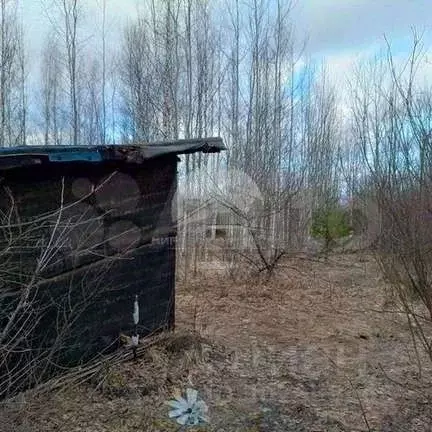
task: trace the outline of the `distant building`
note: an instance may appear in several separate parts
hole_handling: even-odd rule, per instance
[[[289,200],[277,204],[279,208],[271,208],[267,210],[263,208],[263,200],[257,197],[245,208],[240,207],[232,197],[222,196],[217,197],[205,196],[201,198],[178,196],[179,219],[190,227],[193,233],[200,232],[209,239],[225,238],[235,243],[235,247],[246,249],[251,249],[256,246],[251,235],[252,230],[258,233],[266,233],[267,238],[273,237],[274,246],[293,249],[301,248],[307,237],[310,217],[310,205],[307,191],[301,191]]]

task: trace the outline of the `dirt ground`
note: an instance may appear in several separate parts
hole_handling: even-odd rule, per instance
[[[177,290],[177,331],[160,344],[151,348],[141,359],[108,370],[102,379],[71,388],[38,396],[24,395],[3,407],[0,416],[0,431],[175,431],[179,428],[168,419],[165,402],[175,392],[190,387],[196,388],[209,407],[211,422],[207,428],[194,430],[223,431],[303,431],[307,432],[342,431],[422,432],[432,430],[432,414],[429,398],[432,373],[426,359],[420,359],[420,370],[407,323],[391,299],[373,258],[363,254],[334,255],[327,260],[297,259],[283,262],[272,280],[242,279],[232,280],[219,262],[202,263],[200,274],[184,283],[180,279]]]

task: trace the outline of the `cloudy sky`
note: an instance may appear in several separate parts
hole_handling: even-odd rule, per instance
[[[295,0],[295,5],[292,15],[299,39],[307,36],[308,41],[306,55],[317,61],[325,59],[334,82],[338,83],[350,69],[354,60],[374,54],[384,42],[383,35],[385,34],[391,42],[393,51],[398,55],[403,56],[409,52],[411,28],[415,27],[419,32],[425,32],[425,48],[431,48],[432,0]],[[46,13],[52,0],[20,0],[30,59],[38,56],[48,27]],[[110,30],[109,40],[111,44],[118,44],[122,28],[127,21],[137,16],[137,12],[144,2],[137,0],[106,0],[107,18]],[[91,34],[96,27],[101,15],[101,0],[81,0],[88,12],[84,24]],[[231,0],[213,0],[212,1],[228,2]]]
[[[424,47],[428,50],[431,46],[431,34],[432,22],[430,18],[432,11],[432,0],[299,0],[295,12],[298,18],[297,27],[300,32],[304,30],[308,37],[307,52],[316,59],[324,58],[335,81],[339,83],[344,74],[348,72],[356,60],[367,58],[376,54],[384,45],[384,34],[391,43],[392,52],[397,56],[403,58],[408,55],[412,40],[412,27],[420,33],[424,33]]]
[[[346,51],[351,52],[357,50],[367,50],[376,44],[381,42],[384,33],[392,40],[402,40],[409,35],[411,25],[421,30],[429,29],[431,25],[432,2],[428,0],[298,0],[297,12],[299,20],[298,27],[304,29],[310,36],[310,51],[317,53],[337,54]]]
[[[296,0],[293,12],[293,19],[300,34],[309,34],[309,51],[313,53],[325,53],[334,54],[339,52],[365,49],[382,40],[382,34],[386,34],[392,39],[403,39],[409,34],[410,26],[414,26],[421,30],[426,30],[431,27],[432,5],[432,0]],[[51,0],[21,0],[21,7],[23,12],[25,25],[29,39],[36,45],[46,28],[46,20],[42,5],[49,6]],[[116,27],[120,26],[126,20],[135,16],[142,2],[138,0],[106,0],[108,16],[111,24]],[[96,13],[100,8],[101,0],[81,0]],[[87,24],[91,25],[95,22],[91,19]]]

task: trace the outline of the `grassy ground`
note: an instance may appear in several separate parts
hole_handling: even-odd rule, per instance
[[[432,424],[428,393],[431,371],[426,360],[420,372],[406,321],[386,294],[385,285],[372,259],[366,255],[352,254],[334,256],[322,261],[301,260],[284,262],[270,282],[255,280],[233,280],[227,276],[223,266],[214,262],[201,265],[201,273],[184,284],[179,280],[177,300],[177,332],[153,347],[141,359],[108,370],[90,383],[38,396],[25,395],[3,407],[0,422],[0,431],[173,431],[178,429],[167,417],[167,407],[163,404],[177,390],[182,390],[189,386],[197,389],[209,406],[211,421],[207,431],[303,431],[307,432],[332,431],[432,431]]]

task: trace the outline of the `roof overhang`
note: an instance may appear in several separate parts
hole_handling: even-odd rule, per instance
[[[33,146],[2,148],[0,150],[0,170],[15,168],[32,165],[39,165],[43,163],[65,163],[82,162],[95,163],[107,161],[121,161],[140,164],[147,160],[163,156],[172,155],[189,154],[198,152],[209,153],[217,153],[226,149],[221,138],[217,137],[210,138],[186,139],[148,143],[142,143],[126,145],[82,146]]]

